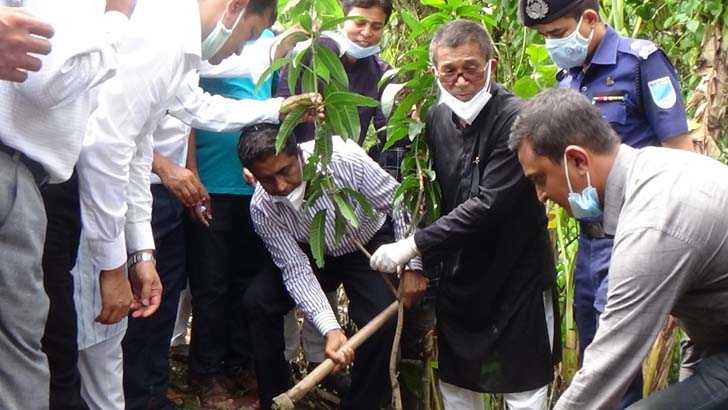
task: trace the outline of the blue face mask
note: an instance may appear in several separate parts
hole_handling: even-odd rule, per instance
[[[593,36],[594,30],[592,30],[588,38],[586,38],[580,34],[579,29],[584,16],[581,17],[574,31],[566,37],[559,39],[545,39],[545,45],[550,56],[554,63],[559,67],[567,69],[583,66],[586,59],[589,44]]]
[[[564,165],[567,183],[569,190],[568,201],[572,215],[575,219],[580,220],[602,216],[603,212],[600,207],[599,199],[596,189],[591,185],[590,176],[587,170],[587,182],[588,186],[583,190],[581,194],[573,192],[572,186],[570,182],[566,154],[564,154]]]
[[[208,60],[216,54],[225,44],[230,37],[234,29],[244,14],[246,9],[243,9],[238,16],[232,27],[228,28],[224,25],[221,18],[217,23],[213,30],[203,41],[201,47],[201,60]]]
[[[350,56],[356,59],[362,59],[376,54],[380,52],[380,46],[379,44],[365,48],[360,46],[349,39],[344,32],[342,35],[346,48],[345,52]]]

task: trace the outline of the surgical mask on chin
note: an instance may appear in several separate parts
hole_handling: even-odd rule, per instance
[[[245,13],[245,8],[240,13],[232,27],[227,29],[223,23],[224,15],[217,23],[215,27],[209,35],[203,40],[201,48],[201,60],[207,60],[214,56],[224,45],[231,35],[234,29],[237,25],[239,21]]]
[[[580,220],[602,216],[603,212],[600,207],[600,205],[597,191],[591,184],[589,172],[587,170],[587,182],[588,186],[583,190],[581,194],[573,192],[572,186],[570,182],[566,155],[564,153],[564,165],[567,183],[569,190],[568,201],[572,215],[575,219]]]
[[[462,101],[449,93],[444,87],[438,79],[437,83],[440,90],[440,96],[438,104],[443,103],[449,107],[453,113],[469,125],[472,124],[482,110],[492,97],[490,90],[491,68],[491,63],[489,60],[486,74],[487,78],[485,86],[477,94],[467,101]]]
[[[304,203],[305,198],[306,184],[304,180],[286,196],[272,196],[273,201],[282,203],[287,204],[290,208],[296,212],[300,212],[301,209]]]
[[[556,65],[562,68],[568,69],[583,66],[588,52],[588,48],[594,33],[593,28],[588,38],[581,35],[579,31],[583,19],[582,15],[575,29],[569,36],[559,39],[545,39],[545,46],[551,58]]]
[[[345,52],[350,56],[356,59],[362,59],[376,54],[380,52],[380,45],[378,44],[368,47],[362,47],[357,44],[349,39],[345,33],[341,33],[341,36],[345,45]]]

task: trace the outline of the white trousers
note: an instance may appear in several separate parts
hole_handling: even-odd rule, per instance
[[[294,307],[284,318],[285,358],[290,361],[298,354],[299,348],[302,344],[305,358],[307,362],[322,363],[325,359],[325,340],[316,327],[306,319],[299,330],[296,314],[297,307]],[[332,291],[325,294],[333,310],[336,317],[338,318],[338,291]]]
[[[125,333],[123,332],[117,335],[83,350],[79,350],[78,367],[81,377],[81,395],[91,410],[124,410],[125,406],[123,387],[123,357],[121,343]]]
[[[439,385],[441,396],[446,410],[482,410],[485,405],[483,393],[470,390],[450,384],[440,380]],[[506,404],[507,410],[547,410],[548,402],[548,384],[543,387],[529,391],[503,394],[503,398]],[[551,290],[543,292],[545,316],[551,348],[553,348],[554,326],[553,301]]]

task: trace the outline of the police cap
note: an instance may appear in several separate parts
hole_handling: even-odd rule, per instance
[[[519,0],[519,16],[522,23],[528,27],[538,24],[544,24],[549,23],[567,14],[576,6],[580,5],[585,0]]]

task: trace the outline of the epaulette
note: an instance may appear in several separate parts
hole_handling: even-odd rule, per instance
[[[618,50],[631,54],[643,60],[645,60],[652,54],[659,50],[658,46],[653,42],[648,40],[640,39],[624,39],[620,42]]]

